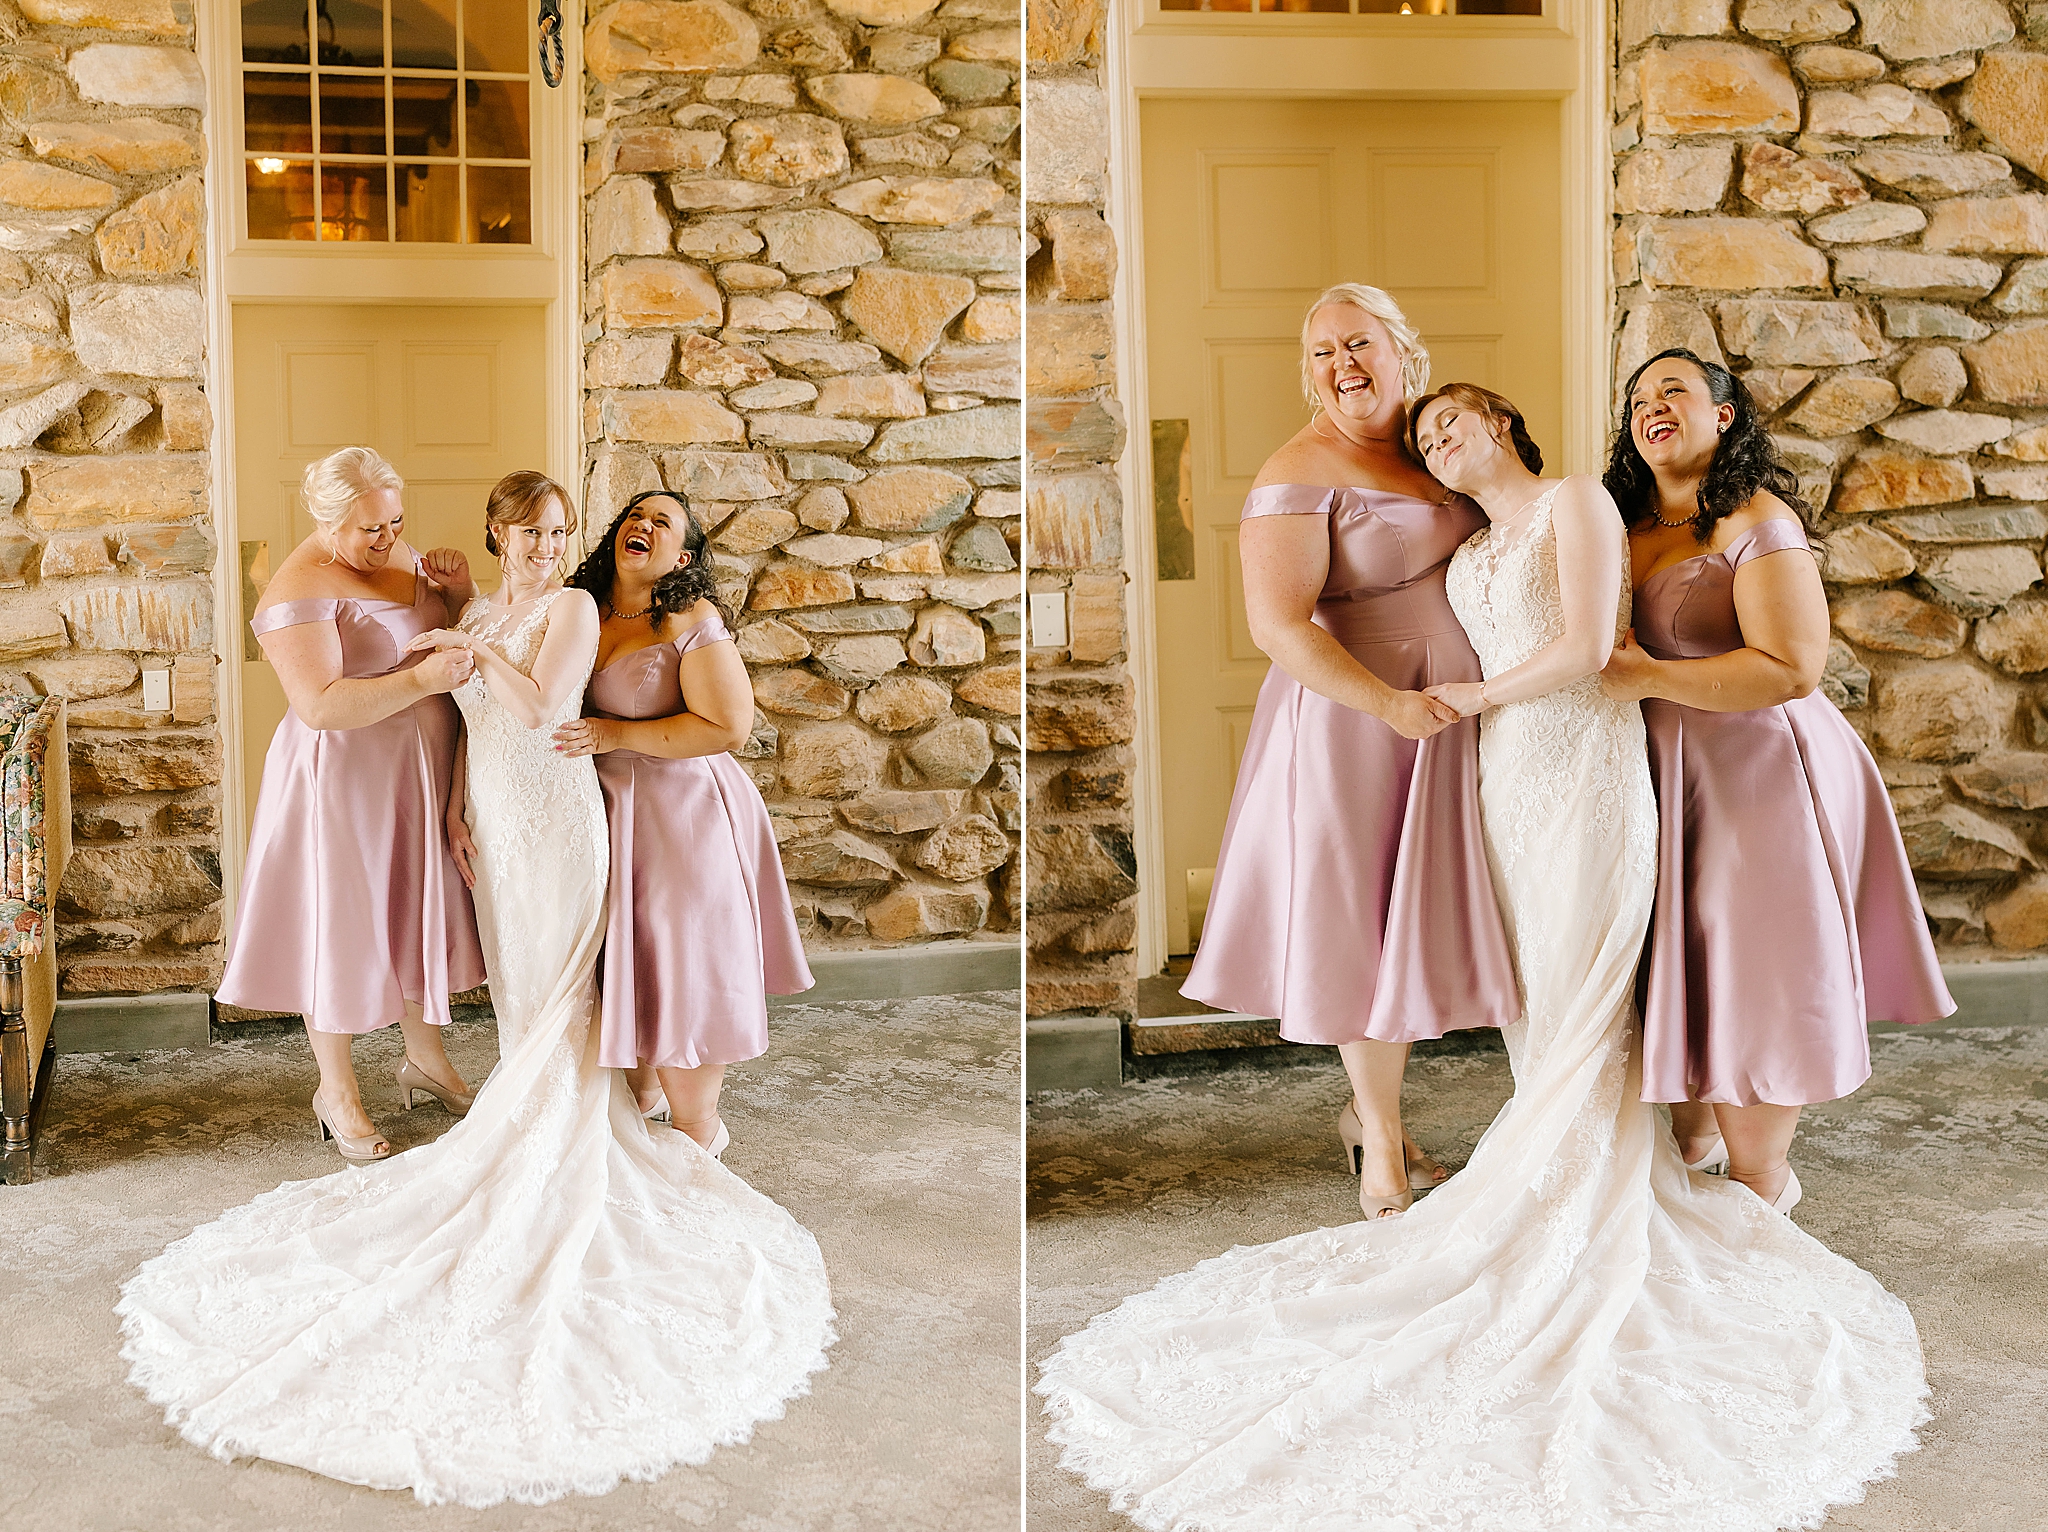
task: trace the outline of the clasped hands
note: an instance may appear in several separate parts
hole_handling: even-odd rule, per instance
[[[414,669],[431,693],[451,691],[468,681],[475,672],[476,663],[472,636],[458,630],[442,628],[422,633],[405,645],[406,652],[435,651],[431,656]]]

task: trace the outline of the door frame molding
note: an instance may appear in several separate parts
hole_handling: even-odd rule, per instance
[[[1490,40],[1488,70],[1430,88],[1418,38],[1393,45],[1361,35],[1347,47],[1321,36],[1306,44],[1328,56],[1323,67],[1262,80],[1252,63],[1277,61],[1279,36],[1253,38],[1261,16],[1229,17],[1230,25],[1200,36],[1146,21],[1143,5],[1117,7],[1105,40],[1104,77],[1109,99],[1108,221],[1119,255],[1112,308],[1118,396],[1126,412],[1127,442],[1117,467],[1128,573],[1127,665],[1135,692],[1133,831],[1137,865],[1136,978],[1158,973],[1169,956],[1155,580],[1156,560],[1150,432],[1140,102],[1150,96],[1239,98],[1553,100],[1560,112],[1561,275],[1563,466],[1566,473],[1598,472],[1604,457],[1612,353],[1611,172],[1608,114],[1611,49],[1609,7],[1598,0],[1558,0],[1548,36]],[[1543,50],[1546,66],[1535,78],[1515,67],[1515,44]]]
[[[303,303],[308,273],[335,274],[337,253],[237,243],[244,183],[240,137],[238,20],[226,5],[195,5],[197,55],[206,79],[206,240],[201,270],[206,310],[205,388],[211,416],[209,485],[217,550],[213,578],[216,721],[222,744],[220,859],[225,927],[231,930],[238,909],[246,850],[242,828],[256,784],[245,779],[241,739],[245,716],[241,679],[241,584],[234,389],[233,310],[237,302]],[[563,85],[542,90],[533,116],[532,249],[492,252],[480,263],[477,251],[348,251],[348,291],[319,298],[323,304],[540,306],[544,311],[545,471],[580,501],[582,472],[581,310],[582,306],[582,26],[572,13],[563,26]]]

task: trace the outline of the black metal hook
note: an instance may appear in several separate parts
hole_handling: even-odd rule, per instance
[[[543,78],[549,87],[560,87],[564,68],[564,54],[561,32],[563,21],[559,0],[539,0],[538,21],[540,38],[539,43],[539,60]]]

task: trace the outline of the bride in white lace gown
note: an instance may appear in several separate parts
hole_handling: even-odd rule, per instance
[[[1447,589],[1489,679],[1439,693],[1482,719],[1481,800],[1492,871],[1518,957],[1525,1019],[1504,1029],[1516,1089],[1459,1174],[1406,1214],[1228,1251],[1100,1316],[1047,1359],[1041,1384],[1064,1461],[1145,1528],[1181,1532],[1755,1532],[1815,1527],[1913,1445],[1926,1391],[1916,1330],[1903,1304],[1741,1185],[1686,1172],[1664,1122],[1639,1098],[1632,984],[1655,890],[1656,820],[1639,708],[1603,697],[1596,675],[1628,615],[1622,523],[1596,480],[1540,481],[1487,414],[1435,395],[1416,414],[1431,469],[1482,504],[1494,522],[1453,557]]]
[[[828,1280],[813,1236],[681,1132],[644,1123],[622,1075],[597,1066],[594,968],[603,936],[608,847],[604,808],[591,761],[555,752],[552,728],[578,714],[598,635],[590,597],[547,585],[561,554],[564,501],[551,501],[536,527],[495,525],[508,580],[496,598],[478,598],[436,643],[477,645],[478,673],[456,695],[465,723],[476,908],[498,1027],[500,1060],[466,1117],[437,1141],[386,1161],[276,1188],[172,1245],[128,1282],[119,1306],[132,1378],[187,1439],[220,1457],[258,1456],[346,1481],[476,1507],[594,1493],[706,1459],[805,1392],[835,1336]]]

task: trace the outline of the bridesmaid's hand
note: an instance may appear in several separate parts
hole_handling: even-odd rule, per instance
[[[1632,627],[1613,649],[1607,666],[1600,672],[1600,686],[1604,695],[1614,700],[1639,701],[1656,696],[1656,679],[1660,663],[1639,645]]]
[[[1433,689],[1428,693],[1417,691],[1396,691],[1381,719],[1403,737],[1417,741],[1429,738],[1457,720],[1458,715],[1452,706],[1436,698]]]
[[[466,683],[475,672],[474,655],[465,648],[449,648],[433,655],[412,669],[413,674],[428,695],[447,693]]]
[[[1458,717],[1470,717],[1480,712],[1488,705],[1483,696],[1483,682],[1454,682],[1440,684],[1426,689],[1426,695],[1441,705],[1454,711]]]
[[[474,597],[476,589],[466,556],[461,550],[450,547],[431,549],[421,556],[425,572],[433,585],[468,599]]]
[[[577,718],[558,727],[553,736],[555,749],[569,758],[609,752],[617,747],[617,732],[609,719]]]
[[[452,814],[448,818],[446,828],[450,854],[466,887],[473,891],[475,886],[474,860],[476,855],[476,848],[465,821],[460,815]]]

